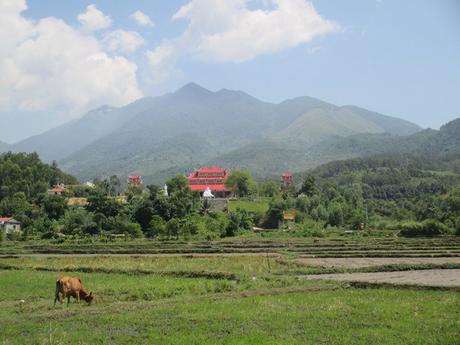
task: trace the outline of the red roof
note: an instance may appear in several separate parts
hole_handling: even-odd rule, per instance
[[[61,186],[57,186],[51,189],[48,189],[48,192],[63,192],[65,191],[65,187]]]
[[[139,175],[131,175],[130,174],[129,179],[139,179],[142,177]]]
[[[17,222],[19,221],[17,221],[13,218],[9,217],[5,217],[1,218],[0,216],[0,223],[6,223],[12,221]]]
[[[208,185],[203,184],[201,185],[197,184],[188,185],[192,191],[204,191],[208,188],[212,191],[227,191],[227,190],[224,184]]]
[[[201,173],[211,173],[223,172],[227,171],[223,168],[219,167],[203,167],[196,170]]]

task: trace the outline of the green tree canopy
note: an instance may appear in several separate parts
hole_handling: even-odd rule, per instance
[[[248,196],[255,193],[256,189],[256,184],[251,174],[247,171],[241,171],[235,170],[237,171],[232,171],[230,175],[225,182],[225,186],[231,190],[233,194],[239,197],[243,197]]]

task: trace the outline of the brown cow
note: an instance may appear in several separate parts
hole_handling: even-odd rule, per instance
[[[77,303],[80,303],[80,299],[83,298],[89,305],[93,299],[92,292],[88,293],[85,291],[81,282],[81,279],[77,277],[63,276],[59,276],[56,282],[56,286],[54,306],[58,300],[62,305],[63,299],[67,297],[67,305],[69,304],[71,296],[77,300]]]

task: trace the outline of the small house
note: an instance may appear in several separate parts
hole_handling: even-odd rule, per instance
[[[62,184],[58,185],[57,184],[54,188],[48,189],[47,194],[50,195],[62,195],[66,190],[65,186]]]
[[[4,217],[0,217],[0,231],[6,232],[4,233],[7,234],[18,232],[21,232],[21,223],[13,218]]]

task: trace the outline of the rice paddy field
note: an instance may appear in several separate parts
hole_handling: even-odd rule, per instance
[[[458,273],[460,240],[452,237],[435,239],[283,240],[239,240],[216,242],[169,242],[71,243],[32,242],[20,243],[3,243],[0,252],[0,344],[370,344],[460,344],[460,286],[444,287],[435,283],[427,286],[415,284],[379,284],[333,280],[333,273],[352,274],[363,272],[429,272],[434,269],[454,274]],[[61,274],[81,277],[84,286],[96,296],[92,305],[74,303],[53,305],[56,278]],[[340,259],[340,265],[325,265],[313,260]],[[324,275],[327,279],[305,279],[313,274]],[[365,265],[356,265],[356,259],[370,261]],[[400,262],[393,258],[406,258]]]

